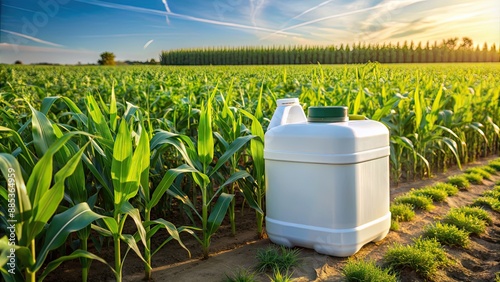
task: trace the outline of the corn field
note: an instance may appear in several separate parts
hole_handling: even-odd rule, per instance
[[[393,184],[428,177],[434,173],[472,162],[480,158],[500,154],[500,64],[411,64],[389,65],[370,63],[365,65],[168,67],[163,66],[95,67],[0,66],[0,246],[0,264],[4,281],[41,281],[64,261],[80,259],[82,278],[86,282],[92,259],[105,264],[118,280],[122,280],[123,264],[130,250],[143,260],[145,278],[152,278],[151,265],[156,253],[173,241],[190,251],[182,242],[180,234],[188,234],[198,241],[204,256],[208,258],[211,239],[225,218],[230,220],[233,234],[237,234],[237,196],[254,210],[256,218],[255,231],[261,237],[264,232],[265,182],[263,153],[265,132],[275,108],[277,99],[297,97],[305,107],[327,105],[346,105],[350,114],[358,114],[383,123],[390,131],[390,175]],[[106,261],[87,246],[91,242],[115,246],[114,261]],[[175,226],[169,217],[174,211],[184,213],[190,225]],[[152,246],[150,240],[162,232],[169,235],[160,246]],[[49,254],[71,245],[73,252],[55,258]],[[123,228],[130,223],[134,228]]]
[[[416,44],[405,42],[401,44],[368,45],[359,43],[350,45],[330,46],[284,46],[262,47],[222,47],[182,49],[163,51],[160,56],[160,62],[164,65],[273,65],[296,64],[355,64],[372,62],[389,63],[428,63],[447,62],[451,63],[458,62],[499,62],[500,54],[495,44],[490,47],[485,43],[481,48],[472,46],[472,42],[467,43],[457,46],[457,39],[451,39],[440,44],[435,41],[432,46],[428,41],[425,46],[421,43]]]

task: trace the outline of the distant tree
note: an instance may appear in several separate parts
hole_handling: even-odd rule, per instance
[[[466,49],[470,49],[473,48],[473,40],[471,38],[467,37],[463,37],[462,40],[462,45],[461,43],[460,48]]]
[[[454,50],[457,46],[458,41],[458,37],[454,37],[456,38],[450,38],[446,40],[443,40],[443,42],[442,46],[443,46],[450,50]]]
[[[98,60],[98,64],[103,65],[114,65],[116,64],[115,60],[115,56],[114,53],[110,52],[105,52],[100,54],[101,60]]]
[[[18,60],[16,60],[14,64],[18,65],[22,65],[23,64],[22,61]]]

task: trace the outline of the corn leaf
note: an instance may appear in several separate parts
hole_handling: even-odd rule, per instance
[[[5,179],[9,180],[14,179],[16,198],[16,218],[12,218],[6,215],[7,218],[17,221],[17,228],[21,228],[23,224],[28,222],[29,218],[31,217],[32,207],[24,181],[21,175],[21,169],[19,164],[17,160],[11,154],[0,153],[0,169]],[[18,240],[24,240],[21,232],[15,232],[18,233]],[[6,188],[7,189],[11,188],[8,185]]]
[[[106,225],[108,229],[107,229],[110,233],[111,231],[111,235],[115,236],[119,235],[119,227],[117,221],[112,217],[103,217],[102,219]],[[97,231],[101,229],[97,228],[99,226],[93,226],[91,227]],[[106,234],[107,234],[107,232],[103,233]]]
[[[418,83],[414,92],[414,101],[415,111],[414,109],[415,115],[415,129],[419,129],[421,125],[424,108],[422,106],[421,101],[421,97]]]
[[[224,218],[228,208],[234,196],[235,195],[225,193],[221,193],[210,214],[208,218],[207,225],[207,232],[208,236],[213,235],[220,226]]]
[[[87,95],[87,104],[86,102],[88,112],[96,128],[98,135],[104,137],[104,139],[109,140],[113,140],[113,137],[111,133],[110,129],[106,120],[100,109],[98,104],[92,95]]]
[[[111,130],[114,131],[116,131],[117,121],[117,106],[115,93],[114,82],[113,83],[111,90],[111,95],[110,100],[111,98],[109,109]]]
[[[55,134],[53,129],[52,124],[46,116],[45,114],[36,110],[30,106],[32,113],[32,132],[34,145],[38,155],[41,156],[48,150],[49,144],[54,143],[57,138]]]
[[[173,169],[169,169],[165,174],[163,178],[154,191],[150,201],[146,204],[148,209],[152,210],[151,209],[156,206],[166,191],[170,188],[172,184],[179,175],[183,173],[192,172],[198,172],[197,170],[185,164]]]
[[[214,143],[212,127],[212,111],[211,100],[209,100],[206,105],[202,105],[202,110],[200,115],[200,119],[198,129],[198,155],[203,168],[202,172],[207,173],[209,165],[212,162],[214,154]]]
[[[189,250],[183,243],[180,237],[179,231],[175,226],[175,225],[170,222],[160,218],[160,219],[155,220],[145,223],[146,226],[155,225],[155,227],[151,229],[148,233],[148,238],[150,238],[158,231],[162,228],[163,228],[167,231],[170,236],[164,243],[168,242],[172,239],[176,240],[182,248],[186,250],[188,253],[189,257],[191,257],[191,254]],[[154,251],[152,255],[156,254],[164,244],[162,244]]]
[[[458,167],[461,169],[461,164],[458,149],[457,143],[453,140],[447,137],[443,137],[442,140],[443,141],[445,145],[447,145],[453,154],[457,162]]]
[[[33,236],[33,239],[44,227],[44,226],[56,211],[60,202],[64,196],[65,180],[73,174],[76,168],[80,163],[81,157],[85,149],[86,145],[66,163],[67,164],[56,173],[54,179],[54,184],[51,189],[45,192],[38,201],[33,202],[33,214],[31,223],[32,225],[30,237]],[[46,170],[53,171],[49,166]]]
[[[45,97],[42,101],[40,108],[40,112],[44,113],[46,115],[49,111],[53,104],[58,101],[61,100],[67,105],[76,120],[85,125],[87,124],[87,119],[88,119],[86,115],[82,113],[80,109],[70,98],[61,96],[53,96],[49,97]]]
[[[226,162],[237,152],[246,144],[252,139],[256,137],[253,135],[245,135],[247,136],[242,136],[237,138],[234,142],[232,142],[222,156],[218,159],[216,164],[213,169],[212,169],[208,175],[210,177]]]
[[[21,137],[16,131],[6,127],[0,126],[0,133],[4,132],[11,136],[19,147],[23,153],[21,156],[27,163],[29,168],[28,169],[28,173],[32,172],[31,171],[31,168],[35,165],[30,151],[28,150]]]
[[[104,259],[96,255],[84,250],[77,250],[75,251],[69,255],[60,257],[48,263],[43,272],[39,278],[40,282],[44,280],[49,273],[50,273],[59,267],[63,262],[71,260],[84,258],[98,261],[108,266],[113,273],[115,274],[116,272],[112,266]]]
[[[202,218],[200,214],[198,212],[196,208],[187,195],[180,189],[174,184],[167,190],[167,194],[175,198],[180,201],[185,205],[186,205],[193,210],[200,219]]]
[[[144,247],[147,248],[146,239],[146,231],[144,227],[142,222],[140,213],[138,209],[133,207],[130,203],[126,202],[121,206],[121,213],[130,216],[133,220],[136,226],[139,237],[143,243]]]
[[[131,135],[126,121],[122,120],[119,126],[119,130],[115,142],[113,152],[113,159],[111,169],[111,173],[114,190],[114,202],[118,207],[130,195],[126,194],[131,190],[127,187],[137,184],[138,179],[132,179],[129,175],[132,165],[132,146]]]
[[[91,210],[87,203],[81,203],[59,214],[55,215],[48,226],[44,243],[37,257],[36,264],[31,270],[37,272],[44,262],[47,255],[50,250],[53,250],[64,244],[69,234],[82,229],[89,225],[97,219],[102,217]]]
[[[120,239],[127,243],[127,244],[131,250],[132,249],[136,254],[145,264],[149,266],[149,264],[145,261],[139,248],[134,237],[135,236],[133,236],[129,234],[120,234]],[[126,254],[123,258],[124,261],[126,257]],[[121,267],[123,267],[124,264],[122,263]]]
[[[438,91],[437,95],[434,99],[431,110],[432,111],[425,116],[427,123],[427,129],[428,131],[432,131],[434,127],[435,122],[438,120],[441,106],[441,99],[443,90],[443,86],[441,86]]]

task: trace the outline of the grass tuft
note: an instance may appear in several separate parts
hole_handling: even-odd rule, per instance
[[[415,213],[411,204],[399,203],[397,204],[393,204],[390,206],[390,210],[392,219],[399,222],[403,222],[410,221],[415,217]]]
[[[487,191],[480,197],[476,199],[475,200],[472,204],[472,206],[481,207],[486,208],[484,207],[488,207],[497,212],[500,212],[500,186],[495,186],[491,191]]]
[[[457,207],[457,211],[462,213],[466,215],[467,216],[472,216],[479,219],[484,221],[488,224],[492,224],[492,219],[488,212],[485,210],[478,207],[475,207],[466,206],[458,208]]]
[[[410,195],[423,196],[432,200],[432,201],[441,202],[445,200],[448,196],[448,194],[445,190],[438,189],[431,187],[425,187],[425,188],[414,190],[409,193]]]
[[[288,273],[288,271],[287,271],[283,274],[279,269],[275,269],[272,277],[268,276],[269,277],[271,282],[288,282],[292,281],[292,277],[293,273]]]
[[[443,245],[454,246],[467,247],[470,242],[469,233],[453,225],[447,224],[443,224],[439,222],[427,226],[424,231],[423,236],[425,238],[433,238]]]
[[[431,199],[424,196],[411,195],[410,192],[409,194],[398,197],[394,200],[394,203],[399,204],[407,204],[412,206],[413,208],[428,211],[432,210],[435,207],[432,205],[432,201]]]
[[[493,168],[497,171],[500,171],[500,160],[495,160],[488,163],[489,168],[490,167]]]
[[[472,204],[472,206],[483,207],[488,207],[497,212],[500,212],[500,201],[496,199],[491,197],[484,196],[476,199]]]
[[[374,261],[368,261],[368,262],[360,260],[349,260],[346,265],[342,270],[342,274],[346,277],[346,281],[359,281],[388,282],[397,281],[395,274],[390,274],[390,269],[382,269],[376,265]]]
[[[413,269],[418,274],[427,278],[431,278],[436,272],[438,268],[449,264],[450,262],[444,250],[436,239],[425,239],[419,238],[414,240],[414,245],[404,246],[398,243],[388,249],[384,257],[385,264],[389,267],[396,270],[401,270],[407,268]]]
[[[452,185],[462,190],[468,190],[470,187],[470,183],[468,179],[463,175],[458,175],[460,176],[453,176],[449,177],[447,183]]]
[[[432,186],[430,186],[436,189],[442,190],[446,192],[448,196],[452,196],[456,195],[459,191],[458,187],[449,183],[447,183],[439,182]]]
[[[483,184],[483,179],[485,178],[481,175],[476,173],[467,173],[463,175],[465,176],[465,177],[470,183],[479,185],[482,184]]]
[[[258,281],[254,272],[252,272],[246,269],[238,269],[233,275],[229,276],[226,273],[226,279],[223,280],[226,282],[254,282]]]
[[[485,171],[491,175],[496,174],[497,174],[497,170],[494,168],[488,165],[484,166],[482,166],[481,169]]]
[[[257,251],[257,261],[258,259],[257,270],[260,272],[273,271],[278,270],[286,272],[291,268],[298,265],[300,252],[298,249],[292,249],[281,246],[280,248],[272,246],[262,250]]]
[[[473,167],[475,168],[470,168],[465,171],[465,173],[470,174],[478,174],[480,175],[485,179],[491,180],[491,174],[483,169],[484,168],[478,167]]]
[[[474,234],[480,234],[486,231],[486,222],[478,218],[471,215],[466,214],[457,209],[452,209],[448,213],[443,220],[444,223],[450,224],[455,226],[469,233]]]
[[[391,222],[390,230],[393,231],[398,231],[400,228],[399,222],[396,220],[392,219]]]

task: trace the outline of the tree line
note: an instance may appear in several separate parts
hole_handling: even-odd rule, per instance
[[[458,38],[450,38],[439,43],[435,42],[432,45],[428,42],[424,45],[406,41],[402,44],[371,44],[359,43],[351,45],[347,44],[324,46],[273,46],[251,47],[217,47],[163,51],[160,56],[161,65],[261,65],[284,64],[351,64],[373,62],[377,61],[381,63],[417,63],[462,62],[500,62],[500,54],[495,44],[489,47],[485,42],[481,49],[478,44],[475,48],[470,38],[464,37],[460,42]]]

